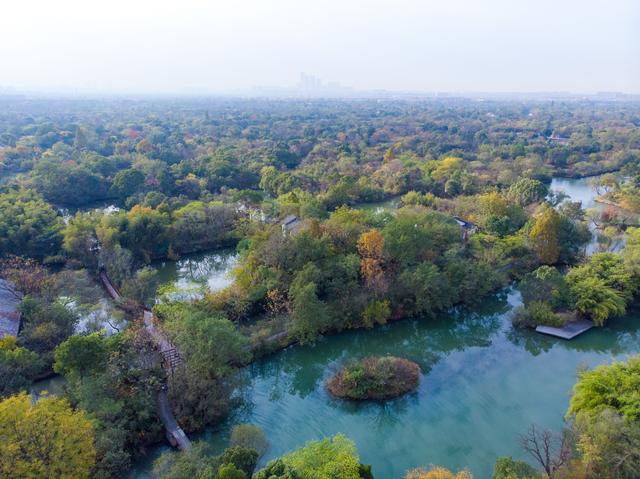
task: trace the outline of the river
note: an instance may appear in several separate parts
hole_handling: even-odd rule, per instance
[[[557,431],[561,429],[577,371],[584,366],[591,367],[640,352],[640,315],[634,314],[611,321],[610,326],[592,330],[570,342],[512,328],[510,320],[513,308],[522,302],[516,288],[508,288],[485,300],[476,308],[458,309],[435,320],[405,320],[370,330],[347,332],[325,338],[313,345],[292,347],[255,363],[243,371],[247,385],[241,392],[245,404],[221,425],[191,437],[209,442],[215,450],[221,451],[227,444],[229,432],[234,423],[249,422],[262,427],[272,445],[261,464],[303,445],[307,441],[342,432],[355,441],[362,461],[372,464],[375,477],[383,479],[401,478],[408,469],[422,465],[438,464],[453,469],[468,467],[477,479],[490,478],[496,457],[507,455],[528,460],[518,445],[518,437],[532,424]],[[324,381],[345,359],[380,354],[394,354],[416,361],[422,368],[421,385],[414,394],[384,403],[360,403],[333,399],[325,392]],[[592,207],[594,195],[587,180],[554,179],[551,189],[561,189],[587,207]],[[163,445],[153,450],[130,475],[136,479],[148,478],[151,462],[168,447]],[[598,248],[595,243],[588,247],[588,253]]]

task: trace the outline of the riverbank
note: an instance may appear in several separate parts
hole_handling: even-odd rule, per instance
[[[204,440],[217,452],[226,447],[232,425],[240,423],[253,423],[263,428],[272,446],[262,463],[303,445],[306,441],[343,432],[355,440],[362,460],[372,464],[380,477],[400,477],[404,471],[424,463],[444,464],[452,468],[469,467],[476,477],[490,477],[495,457],[510,454],[519,459],[526,459],[516,439],[532,424],[560,431],[576,373],[581,364],[593,366],[640,351],[640,321],[635,313],[568,342],[511,328],[511,313],[521,302],[517,289],[507,287],[473,308],[458,308],[434,318],[398,321],[372,329],[352,330],[321,338],[315,344],[299,345],[260,359],[240,371],[246,385],[237,392],[244,404],[220,424],[192,436],[191,440]],[[400,353],[421,367],[420,385],[415,393],[383,404],[347,402],[331,398],[323,385],[331,373],[348,358]],[[167,447],[160,444],[130,477],[144,479],[153,459]],[[551,367],[555,373],[551,378],[548,373]]]
[[[620,171],[625,165],[624,164],[615,167],[602,170],[598,172],[591,172],[583,174],[578,173],[569,175],[566,171],[557,171],[553,178],[579,180],[592,178],[600,176],[607,174],[616,173]]]

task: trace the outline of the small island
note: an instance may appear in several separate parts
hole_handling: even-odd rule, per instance
[[[419,384],[420,374],[420,369],[417,364],[406,359],[389,356],[372,356],[349,362],[332,377],[327,382],[327,388],[332,395],[345,399],[368,400],[382,400],[394,398],[415,390]]]

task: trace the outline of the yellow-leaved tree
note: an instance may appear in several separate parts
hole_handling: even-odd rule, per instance
[[[22,393],[0,401],[0,477],[31,479],[56,479],[60,478],[81,479],[88,478],[95,463],[94,428],[92,422],[83,411],[73,410],[67,400],[51,396],[46,396],[34,403],[29,395]]]
[[[466,469],[455,474],[444,467],[434,466],[429,469],[418,468],[408,472],[404,479],[473,479],[473,477]]]
[[[376,229],[373,229],[361,234],[358,240],[357,248],[361,258],[361,273],[367,286],[373,290],[377,295],[383,294],[386,289],[386,280],[383,267],[384,255],[384,238],[380,232]]]
[[[560,243],[559,238],[560,218],[557,212],[552,208],[548,206],[543,206],[530,232],[529,237],[530,242],[533,249],[537,254],[541,262],[545,264],[554,264],[558,261],[560,253]]]

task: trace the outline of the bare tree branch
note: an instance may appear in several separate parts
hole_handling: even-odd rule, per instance
[[[570,437],[566,434],[557,435],[549,430],[538,430],[535,425],[531,425],[527,433],[520,436],[520,441],[521,447],[537,461],[542,467],[547,477],[552,479],[558,471],[560,469],[569,462],[572,456],[572,450]]]

